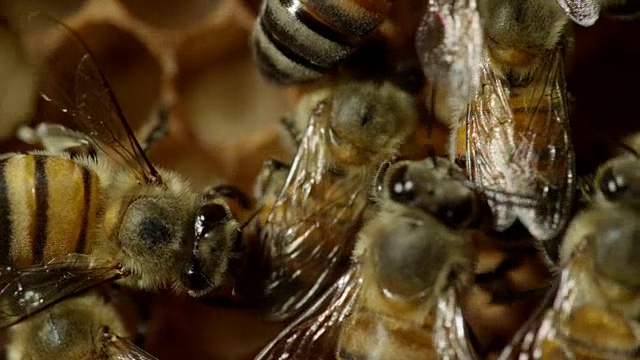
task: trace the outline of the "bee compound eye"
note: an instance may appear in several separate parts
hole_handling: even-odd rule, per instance
[[[201,207],[198,212],[198,216],[202,218],[202,220],[208,223],[216,223],[223,222],[228,216],[227,209],[223,205],[215,203],[206,204]]]
[[[217,225],[225,222],[229,216],[227,209],[221,204],[212,203],[204,205],[197,211],[195,227],[197,237],[203,237],[215,229]]]
[[[598,183],[598,187],[600,191],[605,197],[608,201],[615,201],[619,200],[625,196],[628,189],[629,189],[628,185],[627,180],[622,174],[618,174],[613,167],[609,167],[603,171],[599,177]]]
[[[192,257],[188,262],[185,267],[182,274],[182,282],[185,287],[191,291],[197,292],[201,292],[211,287],[211,283],[203,273],[202,268],[200,261],[196,257]]]
[[[415,185],[413,181],[406,178],[407,170],[407,165],[399,167],[390,174],[389,188],[388,189],[390,198],[394,201],[402,203],[407,203],[412,201],[416,198]]]

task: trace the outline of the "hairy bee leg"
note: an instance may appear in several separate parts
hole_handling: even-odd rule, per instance
[[[47,151],[56,153],[65,152],[70,152],[76,154],[80,153],[95,156],[96,151],[89,136],[81,132],[70,129],[60,124],[46,123],[41,123],[34,127],[26,125],[20,126],[16,132],[16,137],[20,140],[28,144],[37,145],[41,145]]]
[[[299,130],[296,128],[295,119],[290,117],[284,116],[280,119],[280,123],[290,137],[296,147],[300,146],[302,140],[302,136]]]
[[[211,187],[204,192],[204,197],[211,199],[217,197],[223,197],[232,199],[237,201],[240,206],[244,209],[247,210],[251,208],[251,201],[247,195],[241,190],[237,187],[232,185],[217,185]]]
[[[157,111],[158,124],[156,124],[148,135],[141,144],[145,153],[147,152],[160,141],[167,137],[169,126],[170,110],[169,105],[164,104],[159,107]]]

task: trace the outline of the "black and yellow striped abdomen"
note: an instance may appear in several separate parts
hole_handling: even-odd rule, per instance
[[[385,18],[392,4],[392,0],[265,0],[253,33],[253,47],[258,66],[262,74],[272,81],[283,84],[302,82],[317,79],[349,56],[380,24]]]
[[[99,180],[97,174],[85,166],[65,157],[42,155],[16,155],[0,161],[0,265],[21,267],[46,263],[56,257],[70,253],[88,253],[92,248],[95,230],[98,223],[98,214],[100,206]]]

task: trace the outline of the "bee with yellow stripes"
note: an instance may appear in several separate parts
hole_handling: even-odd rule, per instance
[[[123,285],[149,290],[169,288],[196,297],[209,293],[220,285],[235,254],[241,228],[216,187],[201,194],[192,189],[186,180],[172,172],[155,168],[149,161],[126,121],[104,76],[92,60],[86,45],[72,30],[67,29],[81,53],[73,82],[68,84],[60,74],[47,73],[48,86],[41,91],[41,97],[74,118],[81,131],[77,132],[55,125],[43,125],[34,132],[44,139],[53,138],[64,139],[70,144],[89,144],[97,151],[95,156],[71,154],[52,150],[25,154],[8,154],[0,158],[0,322],[0,327],[10,326],[66,298],[105,282],[116,281]],[[66,96],[67,89],[75,89],[75,97]]]
[[[428,158],[420,161],[401,161],[382,167],[377,179],[375,196],[377,212],[360,230],[349,270],[311,306],[278,335],[256,358],[261,360],[308,359],[311,353],[315,359],[338,359],[342,360],[363,359],[475,359],[459,304],[459,295],[467,289],[473,275],[473,261],[470,231],[482,221],[482,205],[480,196],[469,187],[460,168],[443,158]]]

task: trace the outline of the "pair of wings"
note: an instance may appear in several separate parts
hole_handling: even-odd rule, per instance
[[[342,325],[357,308],[363,280],[360,276],[358,264],[354,264],[321,298],[297,318],[261,351],[255,360],[274,360],[335,359],[340,352],[339,341]],[[436,321],[433,331],[435,350],[442,358],[459,359],[475,359],[466,335],[464,321],[456,298],[455,291],[452,287],[442,298],[437,301]],[[373,346],[383,346],[387,335],[383,330],[376,334],[379,338]],[[377,356],[373,350],[369,357],[365,355],[364,359],[376,359]]]
[[[72,121],[82,133],[86,134],[94,147],[122,167],[129,168],[142,184],[162,186],[162,181],[157,171],[148,159],[123,114],[119,104],[105,76],[96,64],[86,43],[76,32],[64,24],[39,13],[31,21],[41,21],[48,25],[46,31],[60,31],[64,36],[65,46],[58,47],[65,50],[49,54],[40,76],[39,97],[53,109]],[[63,64],[68,64],[70,58],[76,60],[75,71],[71,74],[62,74]]]
[[[96,266],[88,255],[78,254],[68,254],[53,260],[48,264],[18,269],[7,267],[0,270],[0,328],[8,327],[68,297],[82,292],[105,282],[114,280],[127,275],[119,266]]]
[[[466,127],[466,146],[465,155],[468,176],[487,196],[494,218],[494,228],[499,231],[508,229],[518,218],[534,237],[540,240],[548,240],[558,235],[568,221],[575,191],[575,163],[570,133],[562,48],[559,46],[542,59],[542,63],[536,70],[529,85],[525,87],[508,87],[503,79],[494,71],[487,57],[480,68],[482,85],[473,101],[468,105],[464,120]]]
[[[269,264],[270,271],[265,288],[265,295],[268,315],[273,319],[284,319],[299,312],[336,281],[348,264],[355,238],[367,200],[370,169],[341,166],[338,171],[331,159],[330,141],[329,108],[321,103],[309,122],[298,148],[288,175],[262,229],[265,253],[264,258]]]

